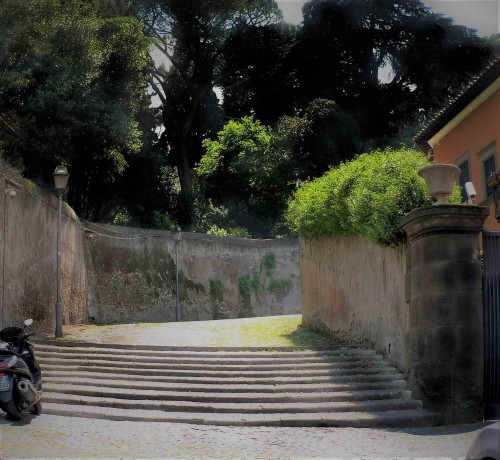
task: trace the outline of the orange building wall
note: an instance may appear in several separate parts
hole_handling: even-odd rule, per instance
[[[455,164],[462,158],[464,154],[469,153],[469,160],[470,176],[478,195],[474,204],[481,204],[485,198],[484,185],[479,154],[494,141],[496,145],[495,154],[496,170],[500,170],[500,90],[498,90],[480,105],[454,128],[434,145],[433,151],[435,163]],[[494,214],[494,204],[490,204],[490,214],[485,223],[486,229],[492,231],[500,231],[500,223],[496,222]]]

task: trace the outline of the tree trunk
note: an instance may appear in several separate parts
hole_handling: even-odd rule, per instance
[[[182,159],[179,163],[178,172],[181,190],[181,195],[179,205],[178,220],[180,225],[185,229],[191,229],[194,219],[194,201],[193,178],[193,170],[188,162],[186,148],[183,144],[180,148],[182,152]]]

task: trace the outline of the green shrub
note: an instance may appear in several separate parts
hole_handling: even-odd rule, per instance
[[[253,293],[257,293],[261,286],[261,281],[258,275],[254,273],[253,276],[247,274],[240,276],[239,281],[239,290],[242,297],[249,297]]]
[[[289,279],[271,279],[268,286],[268,291],[273,294],[278,295],[286,295],[293,287],[293,282]]]
[[[427,187],[424,180],[417,175],[418,170],[429,163],[422,153],[406,148],[400,150],[386,149],[363,154],[351,161],[331,170],[321,177],[300,187],[290,202],[287,213],[287,221],[294,232],[307,237],[314,237],[322,235],[361,235],[371,242],[384,246],[395,245],[405,237],[400,225],[400,218],[405,214],[417,208],[431,205],[432,201],[427,192]],[[459,194],[456,190],[450,200],[455,203],[460,203]]]
[[[276,257],[274,253],[275,252],[269,251],[264,256],[262,262],[262,264],[268,272],[276,268]]]
[[[210,295],[212,302],[222,302],[225,291],[225,287],[220,279],[215,279],[217,280],[211,280],[209,281],[210,289]]]
[[[251,236],[247,229],[241,227],[221,228],[214,224],[207,230],[207,234],[218,236],[226,236],[224,237],[230,236],[240,238],[251,238]]]

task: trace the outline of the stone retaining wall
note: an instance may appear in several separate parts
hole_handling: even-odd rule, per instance
[[[0,174],[0,268],[0,328],[23,320],[28,317],[34,318],[38,328],[53,328],[55,320],[56,284],[56,239],[58,202],[57,197],[40,189],[21,184],[7,175]],[[62,255],[62,277],[63,281],[62,298],[64,310],[63,319],[66,324],[83,322],[87,319],[86,296],[86,270],[84,258],[83,231],[73,210],[63,202],[62,233],[61,247]],[[17,191],[15,196],[11,197],[4,193],[6,188],[12,188]]]
[[[304,323],[314,328],[326,330],[352,343],[367,343],[386,355],[389,361],[401,368],[405,367],[404,339],[407,328],[409,312],[409,305],[405,296],[407,248],[404,244],[397,248],[384,248],[370,243],[358,236],[350,237],[324,237],[300,240],[301,254],[300,264]]]
[[[179,245],[179,287],[181,310],[181,320],[202,320],[300,313],[301,307],[298,273],[299,245],[296,239],[268,240],[254,240],[189,233],[182,233],[182,239]],[[126,228],[122,227],[88,225],[89,230],[87,238],[93,274],[93,292],[90,296],[89,315],[99,323],[158,322],[175,320],[176,281],[175,260],[175,243],[170,232]],[[91,231],[115,235],[115,238],[108,238]]]
[[[86,229],[69,206],[63,203],[62,234],[61,244],[63,324],[94,322],[101,323],[158,322],[175,320],[175,249],[171,234],[167,232],[88,224]],[[201,320],[299,313],[301,308],[298,269],[299,248],[297,239],[267,240],[252,240],[183,233],[179,251],[181,320]],[[40,329],[53,329],[55,322],[56,281],[56,238],[58,201],[56,196],[0,169],[0,328],[32,316]],[[10,187],[17,191],[13,198],[3,192]]]

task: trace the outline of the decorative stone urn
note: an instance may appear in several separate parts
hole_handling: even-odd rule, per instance
[[[457,166],[448,164],[432,164],[422,168],[417,172],[425,181],[428,187],[430,196],[436,199],[435,205],[449,204],[448,199],[453,190],[453,186],[460,174],[461,170]]]

